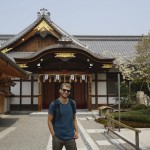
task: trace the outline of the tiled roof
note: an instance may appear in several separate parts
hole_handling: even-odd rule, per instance
[[[81,42],[87,45],[88,47],[93,53],[98,54],[102,56],[111,58],[116,54],[120,54],[127,57],[128,58],[132,57],[135,53],[136,46],[142,37],[143,36],[91,36],[85,35],[87,36],[79,35],[75,35],[74,37],[78,39]],[[9,58],[18,58],[27,57],[34,52],[24,52],[20,54],[21,53],[17,52],[15,53],[9,53],[7,54]],[[1,36],[0,34],[0,39],[2,39]]]
[[[11,59],[11,60],[15,62],[14,58],[21,58],[28,57],[32,54],[34,54],[34,52],[10,52],[6,53],[7,57]]]
[[[142,37],[143,36],[78,36],[80,35],[74,37],[78,38],[78,39],[82,42],[88,46],[88,48],[92,50],[96,53],[100,54],[102,56],[107,55],[105,56],[112,57],[117,54],[121,54],[122,56],[126,56],[128,58],[132,57],[135,54],[136,46]]]
[[[1,52],[0,53],[0,72],[1,72],[9,76],[18,77],[27,78],[29,74],[24,70],[21,68],[15,63],[4,54]],[[5,62],[6,64],[3,63]]]
[[[31,27],[34,27],[37,23],[39,20],[36,20],[34,23],[29,26],[19,33],[17,35],[13,36],[7,41],[3,43],[2,44],[0,48],[1,49],[2,49],[8,46],[19,39],[23,36],[29,31],[33,28]]]
[[[6,35],[0,35],[0,48],[1,46],[1,45],[7,41],[15,35],[8,35],[4,34]]]
[[[56,50],[64,48],[67,49],[76,49],[76,52],[81,51],[81,50],[92,55],[93,57],[100,60],[100,59],[102,60],[103,58],[103,60],[107,59],[108,60],[109,58],[107,57],[103,57],[98,54],[93,53],[93,52],[86,48],[81,47],[74,44],[69,44],[65,45],[61,44],[55,44],[44,48],[39,51],[38,51],[35,53],[29,52],[31,53],[27,52],[19,52],[21,53],[16,52],[12,52],[8,53],[9,57],[12,56],[10,57],[19,58],[23,58],[24,56],[24,59],[31,59],[37,56],[42,55],[44,54],[42,53],[46,53],[46,54],[51,52],[55,49],[58,49]],[[112,60],[112,58],[110,58],[110,60]]]
[[[143,36],[100,36],[78,35],[74,35],[73,37],[77,38],[79,41],[87,45],[90,50],[96,54],[98,54],[102,56],[113,57],[115,53],[116,54],[120,54],[124,56],[128,57],[128,58],[133,56],[135,51],[135,47],[138,43],[142,37]],[[12,54],[14,53],[6,54],[9,56],[7,57],[12,57],[12,55],[15,55],[14,59],[15,58],[21,57],[26,57],[33,53],[34,52],[24,52],[20,54],[19,52],[15,52],[17,53]],[[0,35],[0,41],[3,39],[7,39],[14,36],[15,35]]]
[[[13,37],[14,36],[16,35],[10,34],[1,34],[0,36],[0,40],[6,40],[6,41]]]

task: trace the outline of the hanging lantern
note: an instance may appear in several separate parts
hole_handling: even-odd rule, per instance
[[[70,82],[73,80],[74,80],[75,76],[74,78],[74,75],[70,75],[69,83]]]
[[[74,77],[76,76],[72,75],[70,77],[70,82],[76,78]]]
[[[49,77],[48,74],[45,74],[45,80],[48,80]]]
[[[85,78],[85,75],[80,76],[82,77],[82,80],[85,80],[86,76]]]
[[[74,80],[75,78],[74,74],[73,76],[72,74],[70,77],[71,80]]]
[[[60,76],[57,74],[55,78],[56,81],[60,79]]]

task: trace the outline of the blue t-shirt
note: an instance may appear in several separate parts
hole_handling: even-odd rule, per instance
[[[56,136],[64,140],[68,140],[73,139],[74,135],[74,125],[73,114],[71,105],[69,101],[68,102],[67,104],[63,104],[59,101],[61,100],[57,100],[60,107],[60,109],[57,108],[57,110],[55,107],[56,111],[55,120],[53,125],[55,134]],[[48,113],[51,114],[53,114],[54,110],[54,102],[52,102],[49,107]],[[75,101],[73,101],[75,107]],[[59,113],[59,109],[60,111],[60,116]],[[76,114],[76,110],[75,108],[75,112]]]

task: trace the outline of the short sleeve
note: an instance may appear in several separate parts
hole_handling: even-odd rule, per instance
[[[54,102],[53,102],[49,105],[48,114],[53,114],[54,110]]]

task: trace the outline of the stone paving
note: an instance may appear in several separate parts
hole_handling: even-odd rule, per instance
[[[112,137],[107,134],[104,133],[104,130],[106,133],[106,130],[103,125],[100,124],[95,122],[94,118],[89,115],[85,115],[79,114],[81,115],[77,115],[79,120],[83,127],[90,136],[92,139],[96,144],[98,148],[98,149],[113,150],[121,150],[126,148],[122,145],[121,146],[121,141],[122,143],[125,141],[123,141],[120,139],[119,138],[120,142],[116,142],[118,139],[115,135]],[[91,150],[93,147],[94,146],[91,146]],[[94,148],[93,150],[95,150]]]
[[[47,119],[48,118],[39,116],[37,117],[33,117],[29,115],[11,115],[4,119],[1,119],[3,123],[2,124],[5,125],[9,124],[8,128],[6,130],[7,131],[8,129],[8,133],[6,132],[6,134],[4,133],[4,136],[2,133],[2,137],[0,139],[0,150],[41,150],[45,150],[47,146],[47,142],[49,138],[49,133],[47,127]],[[9,123],[9,122],[11,122],[11,126]],[[0,127],[1,127],[1,123],[0,123]],[[4,130],[3,132],[5,132],[6,131]]]
[[[28,115],[3,115],[0,119],[0,150],[51,150],[52,148],[51,141],[51,137],[48,129],[47,122],[47,112],[40,113],[36,112]],[[109,135],[103,132],[107,130],[101,125],[95,122],[92,114],[88,113],[84,113],[80,112],[82,113],[77,113],[77,117],[78,121],[80,137],[77,141],[77,144],[78,150],[104,150],[102,149],[109,150],[121,150],[126,149],[130,150],[135,149],[131,147],[126,143],[125,142],[114,135]]]

